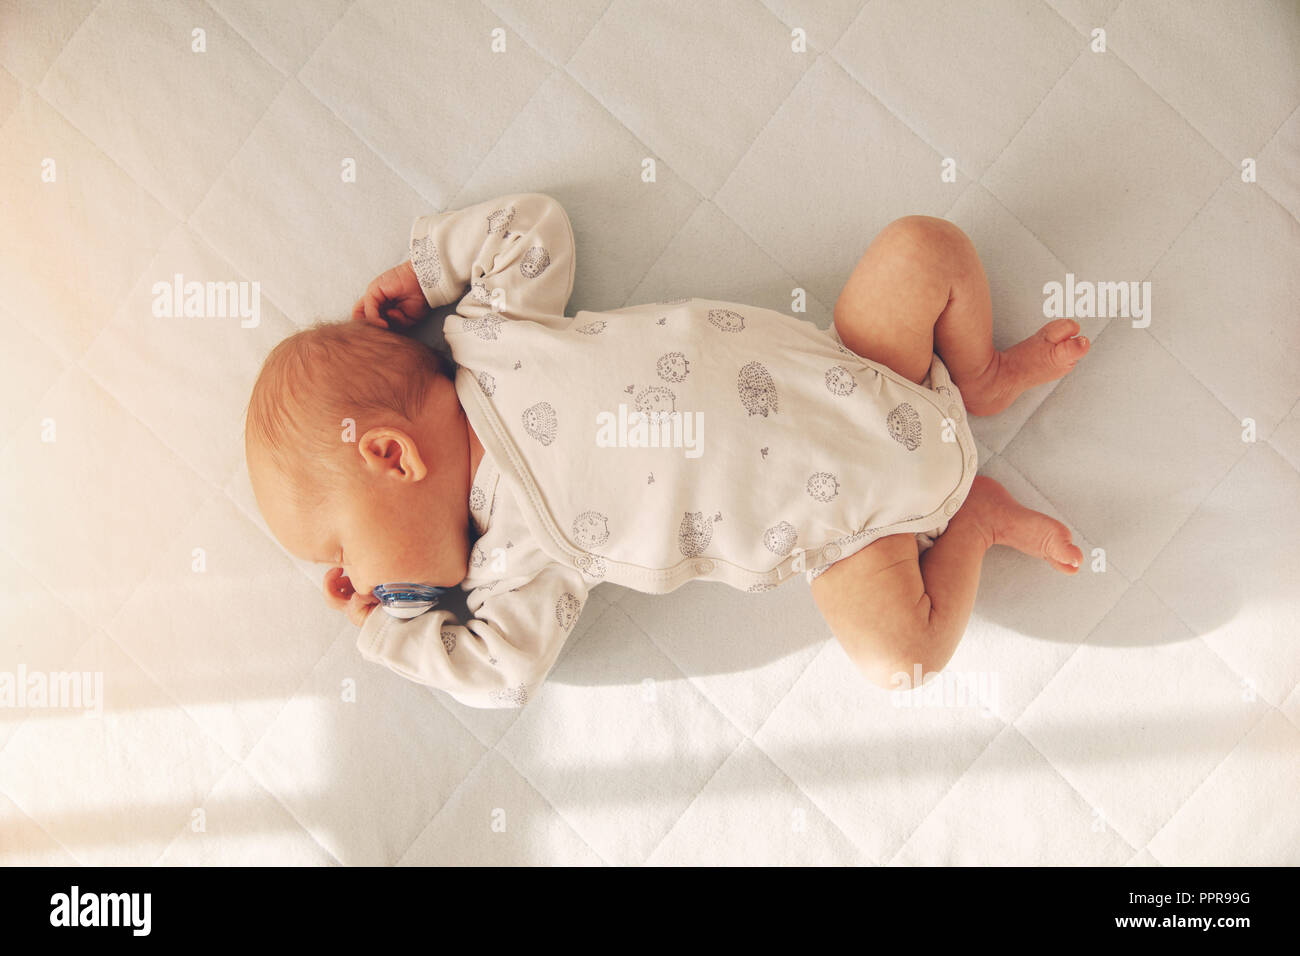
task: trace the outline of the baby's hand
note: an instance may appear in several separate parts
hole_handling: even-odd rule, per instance
[[[355,592],[349,579],[343,575],[342,567],[335,567],[326,572],[324,580],[324,591],[327,604],[334,609],[344,611],[351,623],[359,627],[363,626],[368,615],[380,602],[370,594],[362,595]]]
[[[371,281],[366,290],[354,307],[352,319],[384,328],[395,327],[408,328],[423,319],[429,313],[429,306],[412,265],[409,260],[386,271]]]

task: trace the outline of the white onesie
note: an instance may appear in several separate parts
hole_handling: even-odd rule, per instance
[[[464,583],[471,619],[459,623],[447,609],[404,620],[371,612],[357,641],[362,655],[473,707],[520,707],[547,676],[593,585],[606,580],[643,592],[666,593],[695,578],[718,581],[746,591],[764,591],[808,571],[809,579],[882,535],[914,532],[923,551],[942,533],[968,493],[979,464],[960,394],[937,355],[922,386],[849,350],[835,333],[776,311],[724,301],[691,298],[564,317],[576,266],[573,234],[563,206],[544,193],[514,194],[415,221],[410,236],[411,261],[431,307],[463,297],[443,328],[458,369],[454,386],[485,453],[472,482],[469,503],[476,539]]]

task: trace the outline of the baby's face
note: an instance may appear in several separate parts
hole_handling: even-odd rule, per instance
[[[249,469],[258,503],[269,528],[289,552],[305,560],[342,567],[356,593],[367,596],[380,583],[412,582],[452,588],[465,578],[468,568],[468,443],[465,420],[450,383],[438,385],[420,421],[404,429],[376,425],[345,450],[344,474],[323,491],[325,500],[310,510],[297,505],[288,482],[264,455],[250,450]]]

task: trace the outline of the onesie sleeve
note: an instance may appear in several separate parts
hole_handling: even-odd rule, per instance
[[[502,580],[492,588],[479,588],[470,594],[469,608],[475,616],[460,624],[449,610],[435,609],[409,620],[397,619],[378,607],[368,615],[357,642],[362,656],[416,682],[440,689],[467,706],[486,709],[522,708],[551,670],[590,593],[580,571],[551,562],[527,578]],[[503,591],[514,580],[515,586]]]
[[[575,265],[575,243],[569,219],[561,203],[543,193],[516,193],[502,196],[456,210],[419,217],[410,232],[410,260],[430,307],[441,307],[466,294],[466,286],[473,286],[467,306],[480,311],[491,311],[507,317],[544,322],[561,319],[572,291]]]

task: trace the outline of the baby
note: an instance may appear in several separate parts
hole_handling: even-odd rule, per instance
[[[831,631],[866,678],[881,687],[905,686],[949,662],[971,614],[984,554],[994,545],[1009,545],[1074,575],[1083,555],[1062,523],[1019,505],[999,483],[980,475],[967,415],[995,415],[1027,388],[1064,376],[1090,348],[1073,319],[1055,320],[1004,353],[994,349],[988,284],[970,239],[946,220],[915,215],[893,221],[871,242],[834,305],[832,330],[756,306],[696,297],[565,317],[574,277],[576,243],[565,210],[548,195],[526,192],[415,220],[408,261],[371,281],[348,322],[316,325],[278,344],[266,361],[249,400],[246,457],[258,506],[277,540],[302,559],[333,565],[324,578],[325,598],[358,625],[361,655],[476,708],[521,707],[546,679],[593,586],[605,580],[648,593],[665,593],[698,578],[758,593],[803,576]],[[440,607],[408,620],[376,611],[375,587],[398,581],[464,589],[469,618]],[[443,326],[451,359],[398,332],[459,298]]]

